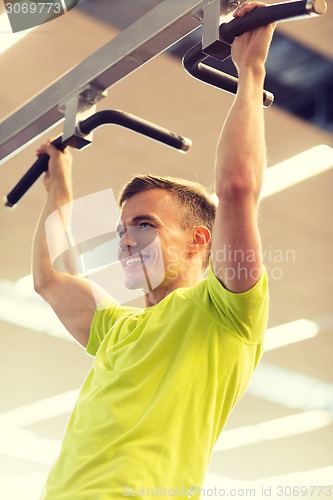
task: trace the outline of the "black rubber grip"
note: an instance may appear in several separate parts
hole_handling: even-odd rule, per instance
[[[27,191],[42,174],[48,170],[48,165],[49,155],[45,154],[41,154],[35,162],[25,174],[11,191],[4,199],[4,203],[6,207],[13,208],[22,197]],[[59,137],[52,142],[52,143],[57,149],[61,150],[65,150],[66,144],[62,144],[62,137]]]
[[[259,7],[249,12],[243,17],[238,17],[227,23],[221,24],[219,30],[222,41],[231,45],[233,42],[235,37],[239,36],[248,31],[270,24],[270,23],[304,17],[310,15],[320,15],[326,11],[326,3],[322,0],[299,0],[295,1],[287,2],[276,4],[267,5],[263,7]]]
[[[184,138],[168,130],[150,122],[126,112],[118,110],[105,110],[96,113],[79,123],[79,129],[84,135],[88,134],[93,130],[102,125],[107,124],[116,124],[127,128],[179,150],[186,151],[190,145],[189,139]]]

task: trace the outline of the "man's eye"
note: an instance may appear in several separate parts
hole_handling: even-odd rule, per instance
[[[125,235],[125,230],[119,230],[118,233],[118,237],[121,238]]]
[[[142,229],[151,228],[152,226],[152,225],[146,222],[142,222],[139,224],[139,228]]]

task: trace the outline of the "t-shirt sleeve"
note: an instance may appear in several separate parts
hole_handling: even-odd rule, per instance
[[[133,312],[134,308],[122,306],[115,300],[110,297],[107,297],[100,301],[94,314],[90,329],[90,333],[88,343],[86,349],[87,353],[95,356],[99,347],[103,340],[117,320],[122,316]]]
[[[209,296],[215,312],[222,321],[228,331],[232,334],[240,338],[247,343],[254,345],[263,344],[268,315],[268,280],[266,268],[263,266],[261,275],[259,279],[253,287],[245,292],[239,293],[234,293],[227,290],[216,277],[210,263],[207,276],[207,284]]]

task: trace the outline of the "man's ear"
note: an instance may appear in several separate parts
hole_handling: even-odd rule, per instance
[[[209,243],[211,239],[211,234],[208,228],[204,226],[195,226],[192,231],[192,239],[190,243],[190,246],[189,251],[192,253],[198,252],[206,248]]]

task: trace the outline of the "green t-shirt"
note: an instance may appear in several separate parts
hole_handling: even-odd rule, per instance
[[[117,500],[126,497],[161,497],[188,498],[197,496],[194,490],[202,485],[213,447],[231,410],[244,391],[262,353],[268,306],[267,275],[264,269],[260,279],[250,291],[237,294],[227,291],[216,278],[210,267],[207,277],[192,288],[180,288],[169,294],[157,305],[143,309],[124,307],[115,302],[101,305],[94,314],[87,351],[95,357],[94,364],[84,383],[77,403],[69,420],[60,455],[49,475],[42,498],[46,500]]]

